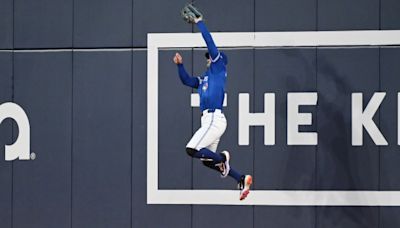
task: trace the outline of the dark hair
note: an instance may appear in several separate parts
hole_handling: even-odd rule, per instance
[[[223,60],[225,65],[229,64],[228,63],[228,61],[227,57],[224,52],[220,52],[221,56],[221,57]],[[210,59],[210,57],[209,52],[206,52],[205,55],[206,58],[209,59]]]

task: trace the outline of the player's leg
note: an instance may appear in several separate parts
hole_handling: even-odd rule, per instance
[[[205,164],[206,166],[213,167],[211,166],[215,167],[214,169],[220,172],[222,169],[221,170],[221,165],[222,165],[226,166],[223,168],[228,169],[228,172],[226,173],[221,173],[221,176],[224,177],[228,176],[228,175],[233,178],[239,183],[240,182],[243,175],[230,166],[230,154],[228,151],[224,151],[222,152],[221,152],[225,157],[226,158],[224,163],[217,163],[212,161],[212,164],[210,164],[208,160],[208,164]],[[213,151],[217,151],[217,147],[219,143],[220,139],[217,139],[214,143],[209,146],[209,149]]]
[[[232,168],[229,163],[230,161],[230,156],[229,152],[225,151],[224,151],[220,153],[225,156],[225,162],[221,163],[216,162],[212,160],[204,160],[202,161],[204,165],[221,173],[221,176],[224,177],[228,176],[228,175],[234,179],[239,183],[244,175]],[[215,152],[217,149],[218,144],[220,140],[218,139],[212,144],[208,147],[210,150]],[[226,170],[228,171],[225,173],[221,171]]]
[[[187,151],[190,156],[202,159],[204,165],[215,170],[220,172],[224,176],[228,175],[235,179],[238,183],[238,186],[240,190],[240,200],[245,199],[249,193],[252,182],[252,177],[249,175],[243,175],[234,169],[228,169],[230,157],[229,152],[225,151],[220,153],[216,153],[217,148],[220,138],[224,132],[226,128],[226,120],[223,114],[219,113],[221,114],[202,116],[202,126],[194,135],[187,145]],[[221,169],[215,165],[221,164],[222,163],[226,166],[222,168]]]
[[[215,153],[206,148],[203,148],[198,150],[189,146],[187,146],[186,149],[187,154],[192,157],[201,159],[202,160],[210,160],[215,161],[218,163],[224,162],[225,160],[225,159],[221,154],[217,153]]]
[[[219,172],[220,172],[220,167],[216,166],[217,163],[213,160],[211,159],[202,159],[202,162],[205,166],[215,170]],[[216,153],[217,149],[220,139],[217,139],[210,145],[206,148],[208,149],[214,153]]]
[[[216,162],[220,163],[225,161],[225,157],[220,153],[216,153],[208,148],[211,144],[221,137],[224,132],[226,128],[226,120],[220,118],[220,114],[213,113],[209,113],[202,117],[202,125],[200,129],[194,134],[192,138],[189,142],[186,147],[186,151],[190,156],[201,159],[211,159]]]
[[[250,192],[250,188],[252,184],[252,176],[250,175],[244,175],[233,168],[229,165],[229,163],[230,157],[227,162],[230,167],[228,171],[228,175],[234,179],[238,184],[238,187],[240,191],[240,200],[244,200],[248,195]],[[205,166],[215,170],[220,173],[221,173],[221,177],[227,177],[226,173],[223,172],[224,168],[226,169],[226,167],[221,167],[221,165],[227,166],[223,163],[217,163],[212,160],[204,160],[202,161]],[[208,146],[208,149],[214,152],[216,152],[220,141],[219,137],[218,139],[214,141],[211,145]],[[228,156],[230,156],[229,154],[228,152]]]
[[[205,166],[215,170],[220,173],[221,173],[221,177],[225,177],[228,175],[230,167],[229,167],[229,160],[230,156],[228,152],[227,151],[224,151],[220,153],[222,154],[220,155],[224,156],[224,161],[222,162],[215,161],[211,159],[202,159],[203,165],[205,165]],[[215,153],[216,153],[218,147],[219,141],[220,143],[220,138],[218,138],[206,148]],[[226,162],[228,165],[228,166],[226,166]]]
[[[253,180],[251,175],[244,175],[243,177],[242,175],[240,182],[238,183],[238,187],[240,191],[240,200],[244,200],[248,195],[250,192],[250,188],[252,184]]]
[[[214,170],[215,170],[221,174],[221,177],[226,177],[229,171],[229,163],[227,167],[225,163],[229,162],[229,155],[225,152],[221,152],[221,155],[224,156],[224,160],[221,162],[215,161],[211,159],[202,159],[203,166],[204,165]],[[216,153],[217,149],[220,139],[218,138],[210,145],[206,148],[215,153]]]
[[[226,128],[226,121],[225,116],[221,113],[217,113],[214,119],[214,124],[216,129],[219,129],[219,132],[213,132],[216,133],[212,135],[215,137],[210,137],[210,139],[214,139],[206,148],[212,152],[217,154],[217,150],[220,139]],[[224,151],[220,153],[224,158],[223,161],[216,160],[210,159],[202,159],[204,165],[221,173],[221,176],[224,177],[228,176],[230,169],[229,163],[230,157],[230,155],[228,151]]]
[[[231,166],[229,164],[229,168],[226,167],[228,166],[224,163],[226,162],[220,163],[215,162],[212,160],[203,160],[203,165],[204,165],[221,173],[221,177],[225,177],[229,175],[231,177],[234,179],[239,183],[244,175],[239,172]],[[227,172],[224,172],[224,170],[227,170]]]

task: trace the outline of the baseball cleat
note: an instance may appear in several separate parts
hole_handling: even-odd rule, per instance
[[[246,176],[242,176],[242,178],[238,185],[238,186],[240,190],[240,200],[244,200],[248,195],[250,192],[250,188],[252,184],[252,176],[250,175],[244,175]]]
[[[222,177],[224,178],[228,176],[230,169],[229,161],[230,159],[230,155],[228,151],[222,151],[221,153],[225,158],[225,162],[218,164],[219,168],[220,168],[221,176]]]

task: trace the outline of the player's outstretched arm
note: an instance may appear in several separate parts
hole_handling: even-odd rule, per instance
[[[173,62],[177,65],[178,69],[178,72],[180,79],[184,85],[194,88],[198,88],[199,84],[198,78],[192,77],[187,73],[183,65],[183,60],[182,56],[178,53],[176,53],[173,59]]]
[[[201,17],[200,19],[196,21],[197,26],[201,32],[204,39],[207,45],[208,51],[213,61],[214,61],[218,58],[219,52],[215,44],[211,35]]]
[[[207,45],[208,51],[210,55],[213,62],[217,60],[219,55],[219,52],[213,40],[211,35],[203,21],[203,14],[195,7],[191,4],[186,4],[181,11],[181,15],[184,20],[189,23],[196,24],[201,32],[204,39]]]

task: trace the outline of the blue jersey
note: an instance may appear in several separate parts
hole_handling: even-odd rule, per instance
[[[198,77],[190,77],[185,70],[182,64],[178,64],[178,70],[180,78],[182,83],[193,88],[197,88],[200,96],[200,107],[201,111],[208,109],[222,109],[224,99],[225,89],[225,84],[227,76],[226,67],[227,61],[227,57],[223,52],[219,52],[215,45],[213,40],[204,23],[201,21],[197,23],[198,27],[201,32],[203,37],[206,42],[209,53],[212,60],[210,66],[207,70],[202,76]]]
[[[199,83],[198,92],[200,96],[200,108],[202,111],[208,109],[220,109],[222,110],[224,98],[225,90],[225,85],[227,74],[225,65],[223,59],[218,59],[217,61],[212,63],[205,73],[199,79]],[[218,58],[223,58],[222,55]]]

